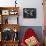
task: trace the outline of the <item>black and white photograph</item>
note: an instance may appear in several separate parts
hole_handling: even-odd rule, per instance
[[[36,8],[23,8],[23,17],[26,18],[36,18]]]

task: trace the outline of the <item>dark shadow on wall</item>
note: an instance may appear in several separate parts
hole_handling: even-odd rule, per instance
[[[20,43],[22,39],[24,35],[24,34],[28,28],[32,28],[34,31],[35,32],[36,32],[38,38],[41,43],[43,43],[43,33],[42,26],[21,26],[20,28],[19,37]]]

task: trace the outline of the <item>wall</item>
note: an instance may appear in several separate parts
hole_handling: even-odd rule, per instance
[[[19,18],[19,22],[20,26],[43,26],[43,11],[42,0],[17,0],[17,2],[18,4],[16,5],[20,7],[19,12],[19,16],[20,14]],[[36,8],[37,10],[37,14],[36,12],[37,16],[36,19],[30,19],[32,18],[28,19],[24,19],[23,16],[23,8]],[[0,0],[0,6],[4,7],[5,5],[5,7],[8,6],[15,6],[15,5],[14,1],[16,0],[8,0],[10,1],[6,0]]]
[[[20,25],[25,26],[25,25],[28,26],[43,26],[43,12],[42,8],[43,8],[42,4],[42,0],[24,0],[21,4],[22,8],[20,9],[27,8],[36,8],[37,9],[37,13],[35,14],[37,14],[37,18],[35,19],[30,19],[32,18],[28,19],[24,19],[23,16],[23,10],[19,11],[21,12],[20,17],[19,21],[20,19]],[[24,3],[23,4],[23,2],[24,2]]]

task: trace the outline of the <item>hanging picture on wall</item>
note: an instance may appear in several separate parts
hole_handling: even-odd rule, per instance
[[[36,18],[36,8],[23,8],[23,17],[26,18]]]

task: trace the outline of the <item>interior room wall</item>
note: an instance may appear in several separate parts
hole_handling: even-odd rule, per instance
[[[20,3],[21,4],[21,8],[20,9],[22,9],[22,10],[20,10],[20,18],[19,18],[19,21],[21,26],[43,26],[43,6],[42,6],[42,0],[24,0],[23,2],[21,1],[20,2],[22,2],[22,3]],[[23,18],[23,8],[36,8],[37,13],[36,14],[37,17],[35,19],[31,19],[31,18],[30,19],[26,18],[25,19]],[[24,2],[24,3],[23,2]]]
[[[19,22],[20,26],[43,26],[43,11],[42,0],[17,0],[17,4],[18,2],[17,6],[19,6],[19,16],[20,14],[19,18]],[[27,19],[25,18],[24,20],[23,15],[23,8],[36,8],[36,12],[37,10],[36,14],[36,18],[35,19],[33,18],[34,19],[29,18],[31,19]],[[0,0],[0,6],[2,7],[6,6],[5,7],[15,6],[15,2],[14,1],[16,0],[8,0],[10,1],[6,0]],[[9,18],[9,20],[10,20],[10,19]],[[14,22],[14,21],[13,20],[13,22]]]

